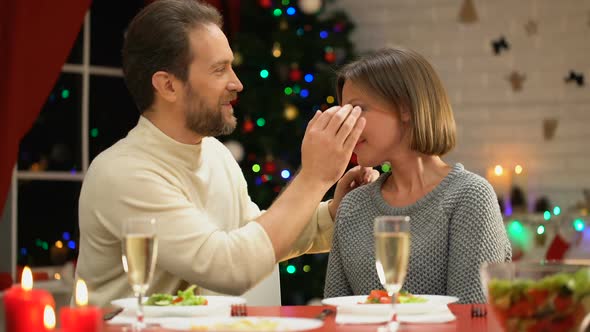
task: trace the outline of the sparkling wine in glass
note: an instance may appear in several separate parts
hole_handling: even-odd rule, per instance
[[[407,271],[409,258],[410,242],[410,217],[406,216],[380,216],[375,218],[374,227],[376,266],[377,272],[381,283],[391,298],[394,315],[395,311],[396,296],[403,284]]]
[[[132,287],[134,293],[137,298],[137,304],[136,321],[133,326],[134,331],[139,331],[145,328],[143,306],[143,298],[148,288],[153,276],[157,255],[157,250],[156,223],[155,219],[135,219],[124,222],[123,229],[122,257],[123,265],[128,277],[128,281]]]

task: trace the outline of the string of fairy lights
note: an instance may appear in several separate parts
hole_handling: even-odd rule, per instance
[[[573,232],[574,238],[580,238],[586,229],[587,231],[586,223],[588,219],[588,215],[583,211],[579,213],[562,213],[560,206],[554,206],[552,211],[547,210],[542,213],[534,214],[526,214],[517,216],[507,219],[505,223],[508,235],[512,242],[523,247],[529,247],[531,240],[538,246],[544,246],[546,243],[546,239],[549,229],[553,230],[555,234],[569,233]],[[532,234],[534,239],[530,239]]]

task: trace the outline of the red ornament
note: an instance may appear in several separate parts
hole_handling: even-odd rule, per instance
[[[324,56],[325,59],[327,63],[332,63],[336,60],[336,56],[334,52],[326,52]]]
[[[333,30],[336,32],[342,32],[344,30],[345,26],[345,24],[343,23],[336,23],[334,26]]]
[[[254,124],[252,120],[248,118],[246,120],[243,125],[243,130],[245,133],[249,133],[253,131],[254,127]]]
[[[264,165],[264,169],[265,173],[267,173],[272,174],[276,172],[276,164],[273,162],[266,162]]]
[[[270,0],[259,0],[259,3],[261,7],[265,8],[269,9],[268,8],[272,7],[272,1]]]
[[[280,193],[282,189],[282,187],[278,185],[274,187],[273,190],[275,193]]]
[[[562,260],[565,254],[570,247],[570,243],[567,242],[560,234],[556,234],[554,238],[548,248],[546,255],[546,260]]]
[[[292,81],[296,82],[301,80],[303,75],[302,71],[297,68],[294,68],[293,70],[292,68],[289,74],[289,79]]]

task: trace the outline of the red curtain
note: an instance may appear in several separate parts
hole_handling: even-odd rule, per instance
[[[224,30],[228,37],[233,37],[237,33],[239,29],[240,19],[240,6],[241,0],[197,0],[205,2],[217,8],[224,17]],[[144,0],[146,5],[157,0]]]
[[[84,16],[90,5],[91,0],[0,0],[0,72],[2,76],[0,82],[0,214],[4,205],[10,185],[12,170],[16,161],[20,140],[30,129],[58,77],[83,22]]]
[[[84,16],[90,5],[91,0],[0,0],[0,73],[4,74],[0,82],[0,213],[2,212],[10,186],[12,170],[17,159],[19,143],[23,136],[30,130],[55,82],[58,77],[83,22]],[[240,0],[205,0],[221,11],[224,16],[226,33],[232,36],[239,30]]]
[[[239,31],[240,17],[240,4],[241,0],[206,0],[204,1],[216,7],[220,11],[224,18],[224,29],[228,37],[233,37]]]

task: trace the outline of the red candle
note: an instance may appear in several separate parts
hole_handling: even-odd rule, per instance
[[[80,279],[76,284],[76,289],[75,296],[77,307],[65,307],[60,309],[60,321],[61,331],[66,332],[94,332],[101,331],[102,325],[102,311],[96,307],[87,305],[88,301],[88,293],[86,285],[84,281]]]
[[[48,291],[39,289],[33,289],[33,281],[31,269],[25,266],[22,274],[20,286],[15,285],[5,292],[4,299],[6,331],[15,332],[46,331],[52,331],[55,326],[55,311],[54,313],[55,303],[53,297]]]

